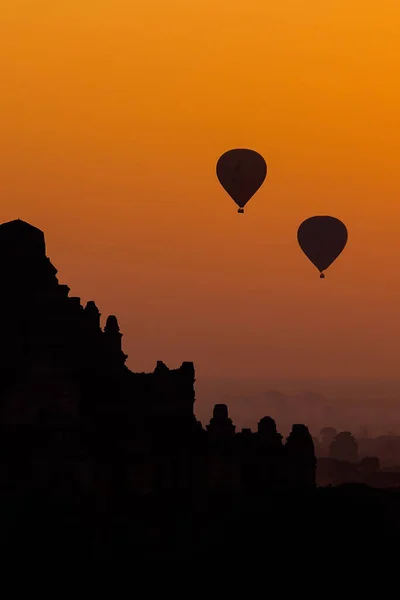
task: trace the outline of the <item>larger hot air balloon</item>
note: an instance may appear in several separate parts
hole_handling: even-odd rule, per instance
[[[266,177],[267,171],[267,166],[265,160],[260,154],[253,150],[247,149],[233,149],[226,152],[219,158],[216,168],[216,174],[221,185],[239,207],[238,213],[244,213],[244,207],[250,199],[262,185]]]
[[[320,279],[325,277],[323,272],[332,264],[341,253],[345,247],[348,239],[348,234],[346,226],[339,219],[329,216],[314,216],[305,220],[300,226],[297,233],[298,242],[303,252],[316,267],[320,273]]]

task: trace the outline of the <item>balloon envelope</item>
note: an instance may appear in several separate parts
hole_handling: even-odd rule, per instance
[[[232,149],[223,154],[217,162],[216,171],[219,182],[225,190],[239,207],[243,208],[264,182],[267,172],[267,166],[265,160],[260,154],[253,150],[247,149]]]
[[[341,253],[345,247],[347,242],[348,236],[347,228],[339,219],[329,216],[315,216],[305,220],[300,226],[297,234],[298,242],[302,250],[309,259],[317,268],[321,273],[331,265]]]

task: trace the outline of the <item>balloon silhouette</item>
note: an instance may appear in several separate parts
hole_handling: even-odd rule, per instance
[[[267,166],[265,160],[260,154],[253,150],[247,149],[232,149],[223,154],[218,160],[216,168],[216,174],[221,185],[239,207],[238,213],[244,213],[244,207],[250,199],[262,185],[266,177],[267,171]]]
[[[320,273],[320,278],[325,278],[323,271],[327,269],[336,259],[341,253],[345,247],[348,239],[348,234],[346,226],[339,219],[329,216],[315,216],[305,220],[300,226],[297,233],[298,242],[303,252],[316,267]]]

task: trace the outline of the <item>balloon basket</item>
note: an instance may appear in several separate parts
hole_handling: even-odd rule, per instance
[[[325,277],[324,273],[321,273],[320,275],[320,279],[324,279]]]
[[[243,214],[244,213],[244,209],[243,208],[239,208],[238,211],[239,214]]]

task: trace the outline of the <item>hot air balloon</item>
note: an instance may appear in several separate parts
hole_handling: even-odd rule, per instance
[[[244,213],[244,207],[250,199],[262,185],[266,177],[267,171],[267,166],[265,160],[260,154],[253,150],[247,149],[233,149],[226,152],[219,158],[216,168],[216,174],[221,185],[239,207],[238,213]]]
[[[330,216],[314,216],[305,220],[300,226],[297,233],[298,242],[303,252],[316,267],[320,273],[320,279],[325,277],[323,272],[332,264],[345,248],[348,237],[347,227],[338,219]]]

